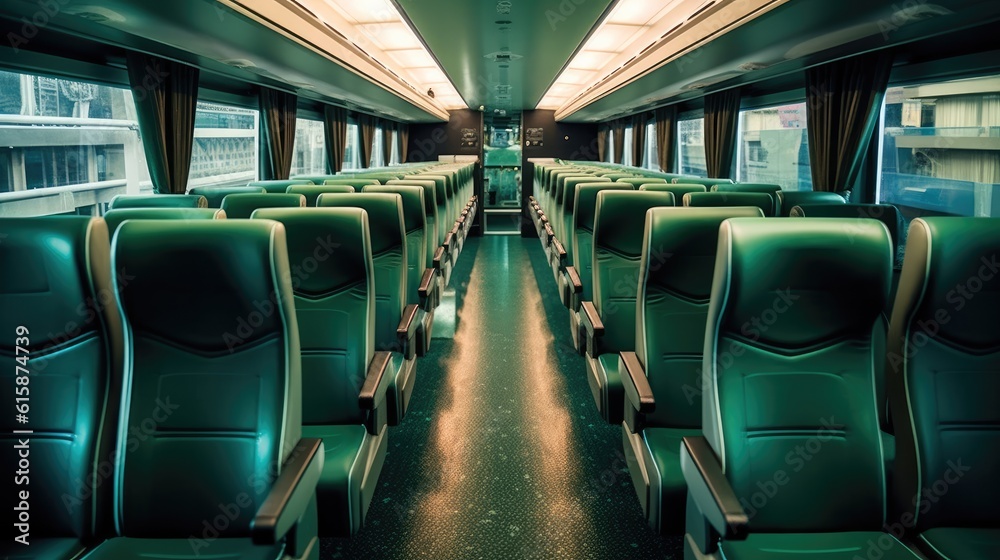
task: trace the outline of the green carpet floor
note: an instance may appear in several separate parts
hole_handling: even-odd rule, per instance
[[[457,295],[457,329],[454,339],[434,339],[431,353],[418,360],[416,387],[406,419],[389,433],[387,458],[363,530],[352,539],[323,539],[321,553],[322,559],[574,559],[681,558],[681,537],[660,537],[646,526],[622,456],[621,427],[604,424],[596,410],[586,382],[583,358],[574,353],[569,335],[567,311],[560,304],[550,270],[537,240],[503,236],[470,239],[451,281]]]

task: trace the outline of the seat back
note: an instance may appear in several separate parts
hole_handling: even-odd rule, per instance
[[[300,194],[286,194],[237,194],[229,195],[224,199],[221,207],[228,219],[249,219],[253,211],[260,208],[306,207],[306,198]]]
[[[220,538],[250,537],[250,524],[274,478],[300,437],[301,393],[298,337],[284,228],[276,222],[240,220],[131,220],[122,224],[116,236],[112,258],[113,269],[128,271],[128,286],[116,282],[119,309],[125,325],[125,382],[115,477],[117,534],[128,537],[185,539],[205,532],[204,522],[220,515],[220,504],[243,502],[230,513],[228,526],[215,525]]]
[[[425,264],[427,249],[426,215],[424,203],[424,187],[397,185],[369,185],[364,187],[362,193],[369,193],[398,194],[401,198],[403,217],[403,221],[406,238],[407,272],[407,303],[416,303],[420,301],[418,289],[424,269],[428,268]]]
[[[556,206],[556,232],[558,237],[562,242],[567,254],[568,262],[572,263],[575,251],[574,236],[576,191],[581,184],[601,184],[607,181],[598,180],[591,176],[577,177],[568,177],[560,180],[561,184],[558,190],[558,200]]]
[[[720,178],[706,178],[687,176],[682,177],[677,177],[672,179],[672,182],[676,184],[699,184],[705,186],[710,190],[714,190],[713,187],[733,184],[732,179]]]
[[[751,206],[760,208],[766,217],[774,217],[775,207],[772,196],[766,193],[746,192],[695,192],[685,194],[683,198],[683,206],[696,207],[724,207]]]
[[[746,193],[766,193],[772,196],[773,210],[769,213],[765,213],[769,216],[776,216],[780,215],[780,210],[778,197],[777,193],[781,190],[780,186],[775,184],[751,183],[739,183],[735,184],[724,184],[710,185],[709,192]]]
[[[313,183],[305,179],[288,179],[286,180],[270,180],[254,181],[247,184],[250,187],[259,187],[264,189],[266,193],[279,194],[287,192],[288,187],[294,185],[309,185]]]
[[[789,217],[793,207],[804,204],[815,205],[843,205],[847,202],[843,197],[833,192],[813,191],[786,191],[778,190],[777,195],[779,212],[778,216]]]
[[[140,208],[154,208],[158,207],[169,208],[206,208],[208,203],[207,199],[203,196],[196,196],[181,194],[157,194],[155,195],[119,195],[113,198],[109,205],[109,209]]]
[[[887,302],[891,264],[889,236],[882,224],[872,221],[856,225],[853,220],[766,220],[738,218],[723,222],[707,322],[704,360],[703,429],[738,497],[745,504],[759,503],[758,493],[768,492],[766,506],[748,510],[755,532],[880,531],[885,519],[885,472],[875,390],[876,362],[884,357]]]
[[[435,181],[413,180],[392,180],[387,183],[388,185],[405,186],[417,186],[423,189],[426,235],[427,239],[426,243],[425,268],[433,268],[433,255],[437,248],[443,242],[445,233],[438,223],[438,210]]]
[[[611,182],[600,182],[599,178],[594,178],[595,183],[586,183],[580,185],[575,189],[573,235],[574,239],[573,244],[578,249],[574,252],[572,262],[580,276],[583,286],[581,301],[589,301],[593,299],[593,232],[597,198],[598,193],[606,190],[625,191],[633,192],[633,186],[627,183]]]
[[[671,192],[674,196],[676,201],[679,205],[683,204],[684,195],[688,193],[703,193],[707,190],[705,186],[701,185],[673,184],[643,183],[638,189],[642,191]]]
[[[635,349],[636,300],[639,281],[639,267],[642,250],[646,213],[649,209],[662,206],[675,206],[672,193],[664,192],[603,190],[597,194],[594,224],[592,265],[593,269],[593,302],[605,326],[602,346],[607,352],[630,351]]]
[[[355,187],[350,185],[338,184],[328,184],[320,185],[308,184],[306,185],[293,185],[288,187],[287,193],[291,194],[302,195],[305,199],[307,207],[315,207],[320,194],[331,193],[347,194],[355,192]]]
[[[1000,469],[999,397],[1000,393],[1000,330],[996,329],[1000,308],[1000,267],[997,257],[1000,246],[1000,221],[990,218],[928,217],[911,221],[904,264],[890,324],[886,369],[897,444],[895,474],[896,498],[905,515],[913,515],[917,531],[940,527],[999,527],[1000,519],[996,506],[1000,497],[996,476]]]
[[[720,225],[726,219],[736,217],[763,217],[762,211],[754,207],[730,208],[664,208],[652,208],[647,212],[640,265],[636,312],[636,352],[644,367],[656,400],[656,410],[646,416],[646,424],[652,427],[696,429],[701,427],[702,356],[704,348],[706,322],[714,272]]]
[[[364,186],[371,185],[376,185],[380,184],[377,179],[367,178],[338,178],[334,179],[328,179],[318,184],[325,185],[345,185],[354,187],[355,190],[361,190]]]
[[[335,180],[349,178],[341,175],[321,174],[298,174],[290,177],[291,180],[304,180],[316,185],[323,185],[328,180]]]
[[[434,195],[436,207],[435,224],[438,239],[435,248],[443,243],[445,238],[452,228],[455,218],[450,216],[450,211],[448,191],[445,177],[420,174],[422,175],[409,175],[400,180],[399,185],[403,182],[407,184],[419,184],[414,181],[432,181],[434,185]],[[425,196],[425,204],[429,201]]]
[[[374,277],[367,212],[359,208],[311,208],[303,209],[265,208],[254,212],[254,220],[272,220],[281,222],[287,230],[290,263],[302,263],[302,269],[291,277],[302,355],[303,425],[318,426],[362,424],[366,419],[358,405],[358,397],[374,352],[375,299]]]
[[[262,194],[267,193],[263,187],[216,187],[207,186],[203,187],[194,187],[189,190],[187,195],[203,196],[206,200],[208,208],[221,208],[224,198],[231,194]]]
[[[370,243],[375,283],[375,350],[391,350],[396,344],[397,338],[396,331],[406,302],[407,276],[407,251],[402,198],[398,193],[358,193],[354,194],[322,194],[318,200],[317,208],[352,207],[364,209],[367,213],[370,235]]]
[[[102,507],[109,503],[111,483],[93,487],[96,464],[109,467],[108,457],[113,457],[114,429],[121,378],[121,341],[120,320],[112,302],[108,231],[102,218],[51,216],[45,217],[0,219],[0,306],[0,325],[5,335],[0,341],[0,355],[5,365],[1,395],[10,408],[3,414],[0,458],[11,470],[8,486],[15,511],[20,501],[13,490],[30,491],[30,544],[42,538],[90,539],[95,533],[95,505]],[[30,472],[23,482],[15,482],[21,451],[30,454]],[[33,429],[28,452],[18,448],[23,436],[14,431]],[[28,419],[27,425],[16,422],[16,413],[24,413]],[[17,532],[11,527],[6,534],[12,539]],[[16,399],[26,397],[24,410]],[[108,512],[100,510],[101,522]]]
[[[173,220],[222,219],[226,219],[226,212],[220,209],[204,208],[125,208],[108,211],[104,216],[111,238],[124,221],[132,219],[169,219]]]
[[[888,228],[893,245],[896,269],[901,266],[903,258],[903,244],[901,240],[901,229],[904,222],[902,216],[897,207],[890,204],[873,204],[836,203],[832,204],[801,204],[792,207],[789,212],[790,217],[828,217],[870,219],[875,219],[880,221]]]
[[[642,185],[651,184],[667,184],[666,178],[641,176],[639,177],[625,177],[617,179],[617,182],[623,182],[631,184],[636,189],[640,189]]]

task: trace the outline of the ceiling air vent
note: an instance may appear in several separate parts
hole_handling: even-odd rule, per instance
[[[717,3],[717,0],[711,0],[705,4],[696,11],[690,16],[688,17],[687,22],[691,21],[702,14]]]

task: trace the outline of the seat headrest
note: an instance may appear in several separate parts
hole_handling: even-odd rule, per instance
[[[591,183],[583,183],[577,186],[575,195],[574,208],[574,219],[576,227],[589,231],[593,231],[596,208],[597,194],[603,190],[633,191],[634,187],[628,183],[608,182],[598,182],[598,178]]]
[[[361,284],[370,283],[372,276],[370,230],[367,211],[356,207],[345,207],[335,208],[325,207],[303,209],[265,208],[254,211],[253,220],[273,220],[286,225],[292,268],[292,284],[296,294],[309,299],[321,299]],[[337,196],[358,196],[354,195],[332,195]]]
[[[637,258],[641,255],[646,213],[650,208],[662,206],[674,206],[674,195],[668,192],[603,190],[597,194],[594,227],[594,250],[603,249],[611,251],[627,258]]]
[[[187,194],[204,196],[207,200],[207,207],[212,208],[220,208],[225,197],[231,194],[262,194],[267,193],[263,187],[192,187]]]
[[[722,207],[753,206],[761,209],[768,218],[774,216],[774,200],[771,194],[754,192],[694,192],[682,195],[684,206],[697,207]]]
[[[158,194],[154,195],[119,195],[113,198],[108,209],[139,208],[206,208],[208,203],[207,199],[203,196],[197,195],[173,194]]]
[[[802,349],[820,343],[870,332],[876,317],[886,312],[891,272],[891,242],[886,228],[879,222],[847,219],[801,220],[765,220],[737,218],[724,221],[720,231],[718,257],[713,285],[712,306],[722,305],[718,326],[720,330],[754,337],[757,345],[767,345],[783,349]],[[768,319],[763,315],[775,310],[782,310],[780,320]]]
[[[223,199],[222,208],[229,219],[248,219],[257,208],[273,208],[306,207],[306,198],[300,194],[280,193],[282,194],[234,194],[228,195]]]
[[[387,251],[398,250],[405,246],[405,234],[401,195],[394,193],[358,193],[354,194],[322,194],[317,201],[317,207],[325,208],[338,207],[354,207],[366,210],[370,230],[372,256],[377,256]]]
[[[331,193],[349,194],[355,192],[355,187],[347,184],[327,184],[319,185],[310,184],[306,185],[297,185],[289,186],[286,192],[290,194],[302,195],[305,198],[307,207],[315,207],[320,194]]]
[[[783,191],[779,190],[777,194],[780,206],[782,216],[789,216],[792,208],[799,205],[804,204],[821,205],[819,204],[836,205],[842,205],[847,202],[843,197],[833,192],[813,191]]]
[[[363,193],[397,194],[401,197],[404,225],[407,234],[424,229],[426,222],[426,216],[424,198],[424,188],[419,186],[393,185],[369,185],[362,189]]]
[[[248,183],[247,186],[252,187],[259,187],[264,188],[267,193],[273,193],[278,194],[287,192],[287,188],[292,185],[305,184],[305,185],[312,184],[311,181],[303,179],[287,179],[285,180],[270,180],[256,181]]]
[[[209,208],[124,208],[120,209],[109,210],[104,217],[112,237],[122,223],[127,220],[135,219],[199,220],[204,219],[226,219],[225,210]]]

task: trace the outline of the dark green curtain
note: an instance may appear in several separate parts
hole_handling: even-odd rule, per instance
[[[674,159],[676,152],[676,126],[675,126],[677,110],[675,105],[667,107],[662,107],[656,110],[654,115],[657,146],[657,151],[658,165],[661,171],[669,173],[673,172],[674,166]]]
[[[609,128],[607,124],[599,124],[598,127],[597,139],[598,155],[598,161],[604,162],[606,159],[607,137]]]
[[[262,154],[260,161],[261,179],[266,180],[283,180],[289,177],[293,158],[297,108],[297,96],[287,92],[261,87],[259,94],[259,102],[261,117],[261,127],[260,127]]]
[[[705,97],[704,133],[707,174],[709,178],[728,178],[731,173],[736,149],[737,121],[739,116],[740,102],[740,92],[738,88],[713,94]]]
[[[624,156],[625,122],[623,119],[616,119],[612,125],[613,131],[613,163],[619,164],[623,163]]]
[[[408,151],[408,147],[409,135],[408,124],[398,122],[397,129],[399,135],[398,137],[400,144],[400,163],[407,163]]]
[[[324,109],[325,137],[328,170],[332,175],[340,172],[343,167],[346,149],[348,121],[347,112],[344,108],[327,105]]]
[[[632,116],[632,165],[636,167],[641,167],[643,163],[643,157],[645,150],[646,129],[649,118],[649,114],[645,112]]]
[[[144,151],[155,193],[165,193],[182,194],[186,192],[191,164],[200,69],[143,53],[129,52],[127,56],[127,70],[131,89],[133,94]]]
[[[892,64],[892,54],[882,51],[841,60],[808,69],[806,73],[807,84],[807,130],[813,189],[817,191],[838,191],[851,189],[860,174],[871,137],[877,123]]]
[[[392,144],[392,133],[394,129],[392,121],[382,120],[381,123],[383,131],[383,138],[382,147],[384,165],[390,165]]]
[[[360,132],[361,147],[360,145],[361,162],[362,168],[366,168],[370,167],[370,163],[373,152],[373,148],[376,124],[376,120],[374,116],[359,113],[357,119]]]

